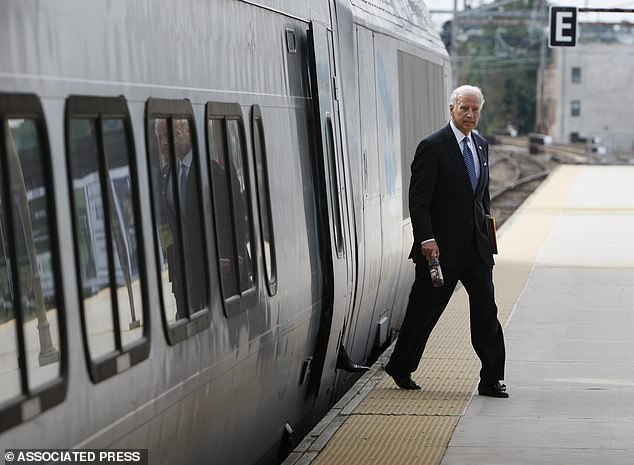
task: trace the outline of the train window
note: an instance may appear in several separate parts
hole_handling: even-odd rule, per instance
[[[207,107],[207,138],[213,197],[214,215],[221,288],[225,304],[225,313],[229,316],[249,308],[255,303],[256,297],[255,288],[252,213],[250,209],[245,136],[241,110],[239,104],[209,103]]]
[[[5,218],[7,214],[7,201],[4,194],[6,186],[4,180],[10,178],[4,174],[5,168],[0,166],[0,187],[2,195],[0,199],[0,276],[1,282],[0,321],[5,328],[7,336],[6,341],[10,356],[6,357],[6,361],[2,366],[3,375],[0,384],[0,403],[12,397],[18,397],[21,393],[21,375],[19,367],[19,351],[17,323],[13,284],[15,280],[12,268],[13,259],[9,255],[14,248],[8,240],[9,229]]]
[[[327,112],[326,125],[326,147],[330,173],[332,180],[330,184],[332,204],[333,218],[335,233],[335,245],[338,258],[343,257],[343,228],[341,220],[341,204],[339,194],[340,179],[337,170],[335,141],[332,117]]]
[[[145,275],[142,266],[143,260],[136,170],[127,104],[123,98],[71,97],[67,100],[67,149],[73,218],[76,260],[81,298],[82,321],[85,334],[91,378],[96,382],[113,375],[146,358],[149,348],[146,325],[147,315]]]
[[[422,136],[433,133],[437,128],[446,123],[445,91],[446,71],[442,64],[436,63],[399,50],[398,55],[398,99],[401,154],[401,179],[403,190],[406,194],[411,180],[411,166],[417,146]],[[409,202],[408,195],[402,195],[402,220],[410,219]]]
[[[5,406],[0,412],[0,431],[19,423],[62,401],[66,392],[64,347],[63,301],[59,279],[60,271],[54,218],[55,212],[51,186],[48,141],[41,106],[36,96],[0,94],[0,324],[3,330],[0,372],[0,405]]]
[[[208,302],[210,294],[201,191],[201,173],[192,108],[189,102],[151,99],[147,103],[147,134],[154,216],[154,228],[157,246],[157,260],[159,264],[159,278],[164,321],[169,341],[173,344],[209,326]]]
[[[268,291],[271,296],[275,295],[277,290],[277,270],[275,250],[271,213],[269,181],[267,165],[266,148],[262,118],[260,109],[258,105],[252,106],[252,134],[258,196],[262,246]]]

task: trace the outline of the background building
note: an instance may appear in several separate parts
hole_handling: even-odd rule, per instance
[[[634,105],[634,94],[630,85],[634,80],[634,23],[613,24],[597,23],[581,23],[576,47],[561,47],[551,49],[550,62],[539,75],[537,89],[537,131],[551,135],[555,143],[584,142],[600,144],[599,153],[608,161],[627,156],[634,151],[634,131],[631,112]]]

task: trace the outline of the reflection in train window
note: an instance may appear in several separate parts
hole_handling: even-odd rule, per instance
[[[152,171],[155,175],[155,188],[154,197],[157,201],[156,209],[159,214],[156,233],[160,247],[161,272],[165,317],[169,324],[207,308],[209,291],[206,263],[203,243],[204,231],[201,212],[198,161],[193,152],[190,120],[183,118],[156,118],[151,121],[157,139],[156,150],[150,150],[150,156]]]
[[[1,282],[0,319],[3,330],[3,343],[0,386],[0,402],[20,394],[22,390],[18,360],[25,357],[28,382],[30,391],[59,376],[60,368],[58,347],[59,339],[55,284],[52,264],[46,201],[46,190],[42,168],[42,155],[34,121],[23,119],[9,119],[5,132],[5,159],[0,174],[0,188],[3,195],[0,200],[0,240],[1,244],[0,269]],[[18,352],[19,345],[18,328],[21,321],[24,348],[22,353]]]
[[[254,255],[252,238],[253,224],[252,215],[250,210],[246,152],[244,140],[244,130],[239,104],[224,104],[214,103],[207,106],[208,129],[207,133],[209,153],[218,257],[222,291],[225,302],[225,309],[228,315],[245,310],[254,303],[255,297]]]
[[[208,304],[210,292],[207,253],[201,196],[201,176],[192,109],[190,102],[158,99],[149,99],[147,105],[146,131],[154,216],[154,231],[157,247],[156,253],[159,270],[160,294],[168,340],[173,344],[200,330],[207,328],[209,324]]]
[[[49,230],[42,156],[34,120],[24,119],[9,119],[9,152],[13,152],[11,144],[15,142],[15,153],[9,153],[8,176],[13,206],[13,223],[14,239],[13,250],[17,268],[17,279],[20,293],[27,367],[31,389],[47,382],[59,375],[59,355],[56,349],[59,339],[56,311],[57,306]]]
[[[228,119],[226,123],[230,172],[232,176],[230,183],[233,197],[234,221],[236,232],[236,243],[238,258],[238,267],[239,291],[243,292],[253,287],[253,265],[252,261],[253,253],[251,249],[252,243],[250,232],[251,227],[248,212],[249,208],[247,200],[247,185],[244,166],[244,149],[240,135],[240,128],[236,119]]]
[[[0,403],[10,398],[19,396],[22,390],[19,363],[19,350],[16,321],[16,306],[13,283],[15,279],[12,267],[13,262],[12,251],[16,249],[8,242],[10,231],[7,224],[8,204],[5,194],[6,188],[5,179],[10,179],[5,173],[5,166],[0,166],[0,286],[0,323],[3,328],[3,341],[7,347],[9,356],[3,357],[3,362],[0,366],[0,371],[2,375],[0,382]]]
[[[127,127],[127,108],[123,99],[108,99],[71,97],[68,102],[68,152],[71,183],[76,255],[82,300],[83,323],[87,342],[93,380],[97,381],[128,367],[146,356],[147,350],[144,335],[144,281],[141,268],[140,231],[137,219],[136,177],[133,170],[130,136]]]
[[[259,208],[259,216],[260,220],[262,244],[268,291],[271,296],[275,295],[277,290],[277,271],[273,231],[271,215],[269,182],[267,165],[266,146],[262,118],[260,109],[258,105],[252,106],[252,134]]]
[[[229,180],[225,170],[227,164],[224,134],[224,121],[219,119],[209,121],[209,140],[214,142],[210,147],[210,165],[214,204],[214,215],[216,227],[216,236],[221,277],[222,292],[224,296],[230,296],[238,294],[238,289],[235,268],[233,264],[234,250],[234,234],[232,225],[231,202],[229,192]]]
[[[36,396],[41,398],[36,402],[30,402],[35,408],[28,416],[40,413],[41,409],[50,407],[63,400],[66,387],[63,377],[65,370],[61,355],[65,348],[60,346],[63,332],[63,300],[60,293],[58,253],[54,245],[58,239],[53,228],[54,206],[50,184],[50,166],[45,126],[39,101],[34,95],[14,95],[0,94],[0,376],[0,404],[9,407]],[[17,407],[0,413],[0,432],[26,419],[25,410]]]

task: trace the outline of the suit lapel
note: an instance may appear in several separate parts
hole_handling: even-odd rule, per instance
[[[171,182],[171,165],[167,164],[164,168],[161,174],[161,189],[166,209],[168,210],[169,218],[175,218],[176,216],[174,202],[174,197],[173,188]]]
[[[448,124],[445,129],[445,139],[446,151],[450,154],[450,158],[454,164],[457,171],[462,173],[462,177],[465,184],[472,191],[471,182],[467,170],[461,149],[452,130],[450,125]]]
[[[477,190],[479,190],[486,184],[488,173],[488,161],[485,153],[483,144],[479,137],[475,134],[472,134],[476,150],[480,168],[480,173],[478,185]]]

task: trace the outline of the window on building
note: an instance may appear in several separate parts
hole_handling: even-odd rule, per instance
[[[0,432],[22,422],[63,401],[66,389],[64,353],[64,311],[55,220],[55,205],[53,198],[50,155],[46,127],[39,99],[33,95],[0,94],[0,326],[2,330],[2,362],[0,366]]]
[[[573,67],[572,70],[572,83],[580,83],[581,81],[581,68],[579,67]]]
[[[149,351],[149,341],[147,337],[147,294],[139,217],[138,187],[131,124],[125,98],[80,97],[74,96],[67,100],[67,150],[73,218],[75,249],[84,330],[91,377],[95,383],[122,371],[146,358]]]
[[[580,116],[581,107],[581,103],[580,100],[573,100],[571,103],[571,115],[572,117],[576,117]]]

